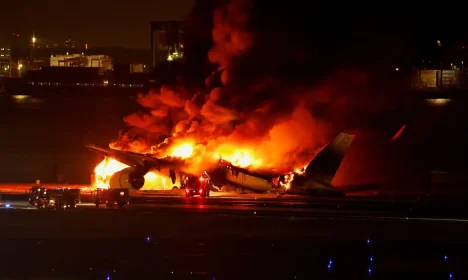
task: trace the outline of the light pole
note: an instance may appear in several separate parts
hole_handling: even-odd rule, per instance
[[[35,48],[35,44],[37,40],[37,39],[33,33],[33,35],[31,39],[32,44],[31,55],[31,60],[32,64],[34,62],[34,58],[33,57]]]
[[[23,64],[19,63],[17,68],[18,72],[18,76],[21,77],[21,71],[23,67]]]

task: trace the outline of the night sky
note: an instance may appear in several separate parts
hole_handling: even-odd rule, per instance
[[[29,0],[3,1],[0,7],[0,43],[7,43],[13,33],[17,33],[30,38],[34,29],[40,44],[50,44],[55,43],[62,44],[68,39],[74,39],[76,47],[82,47],[86,43],[91,47],[112,47],[149,48],[149,35],[150,21],[157,20],[181,20],[186,18],[194,6],[195,0],[141,0],[131,1],[85,0],[80,1],[46,0],[39,1]],[[377,19],[386,18],[388,25],[383,29],[400,29],[396,32],[403,32],[410,37],[419,39],[426,38],[432,42],[435,38],[444,40],[459,39],[466,33],[463,13],[456,6],[448,5],[428,5],[427,3],[391,1],[380,3],[370,4],[365,1],[354,1],[345,5],[340,1],[313,1],[314,8],[310,9],[310,5],[301,1],[286,6],[284,2],[258,1],[267,13],[283,24],[293,21],[298,17],[304,17],[304,21],[311,22],[318,18],[324,18],[317,23],[310,25],[320,29],[329,29],[330,24],[336,26],[336,30],[330,30],[331,36],[337,30],[344,30],[364,14],[373,16]],[[371,20],[366,24],[370,27],[374,25]],[[330,10],[327,16],[323,16],[326,9]],[[379,33],[379,27],[374,31]],[[277,9],[269,6],[277,6]]]
[[[149,48],[150,21],[159,20],[175,20],[184,19],[190,12],[194,4],[195,0],[143,0],[127,1],[93,0],[68,1],[58,0],[26,0],[18,1],[2,1],[0,9],[0,18],[2,22],[0,26],[0,42],[6,42],[13,32],[29,37],[35,28],[37,40],[46,39],[60,43],[70,38],[75,41],[77,46],[88,43],[90,47],[101,47],[106,46],[136,48]]]

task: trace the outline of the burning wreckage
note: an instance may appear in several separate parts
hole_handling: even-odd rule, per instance
[[[341,132],[337,137],[321,150],[315,158],[305,167],[285,173],[281,173],[275,170],[265,170],[249,168],[249,163],[253,160],[238,158],[233,162],[217,155],[218,159],[214,160],[212,164],[204,174],[209,174],[214,186],[230,185],[256,192],[285,192],[294,194],[343,195],[348,190],[332,188],[331,182],[354,138],[352,134]],[[94,145],[86,145],[88,149],[106,157],[104,161],[96,167],[96,186],[104,188],[124,188],[140,190],[144,187],[146,181],[152,181],[156,184],[157,177],[164,186],[171,185],[168,189],[177,188],[185,188],[184,182],[188,176],[201,175],[185,172],[192,159],[181,151],[188,150],[187,145],[183,145],[174,156],[159,158],[155,157],[151,154],[143,154],[119,150],[102,148]]]
[[[272,2],[266,2],[267,9],[258,1],[231,0],[223,2],[212,11],[213,18],[197,13],[204,9],[194,9],[193,20],[208,19],[212,21],[210,47],[201,53],[195,52],[191,58],[207,58],[211,66],[205,68],[204,61],[186,59],[187,71],[159,87],[138,95],[136,100],[140,107],[138,111],[124,117],[127,128],[107,149],[89,144],[89,149],[106,157],[95,169],[95,186],[102,188],[156,189],[171,190],[174,186],[183,188],[186,175],[199,176],[206,170],[214,186],[232,185],[258,192],[277,191],[306,194],[341,195],[346,192],[366,189],[371,186],[354,186],[334,188],[330,185],[355,135],[341,131],[368,129],[369,120],[376,119],[376,114],[392,109],[395,100],[392,87],[379,87],[377,92],[370,80],[375,68],[355,67],[354,60],[346,67],[329,68],[329,57],[339,57],[335,49],[320,44],[327,41],[311,35],[303,19],[311,19],[308,14],[303,17],[294,16],[290,21],[279,21],[271,12]],[[274,8],[282,14],[285,6],[279,5]],[[192,81],[191,76],[204,76]],[[284,27],[289,24],[296,32]],[[301,7],[296,12],[305,12]],[[301,31],[305,36],[297,36]]]

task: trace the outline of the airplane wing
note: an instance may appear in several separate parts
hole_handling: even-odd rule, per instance
[[[116,150],[108,148],[103,148],[92,144],[90,145],[85,145],[88,149],[101,155],[111,158],[128,165],[142,168],[147,171],[152,168],[160,170],[160,169],[165,167],[172,168],[177,166],[181,164],[180,160],[169,158],[158,159],[146,154],[141,154],[132,152]]]

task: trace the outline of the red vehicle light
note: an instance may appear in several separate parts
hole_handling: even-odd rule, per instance
[[[185,190],[188,194],[189,190],[189,189],[185,189]]]
[[[200,195],[203,191],[203,189],[200,189],[199,191]]]

